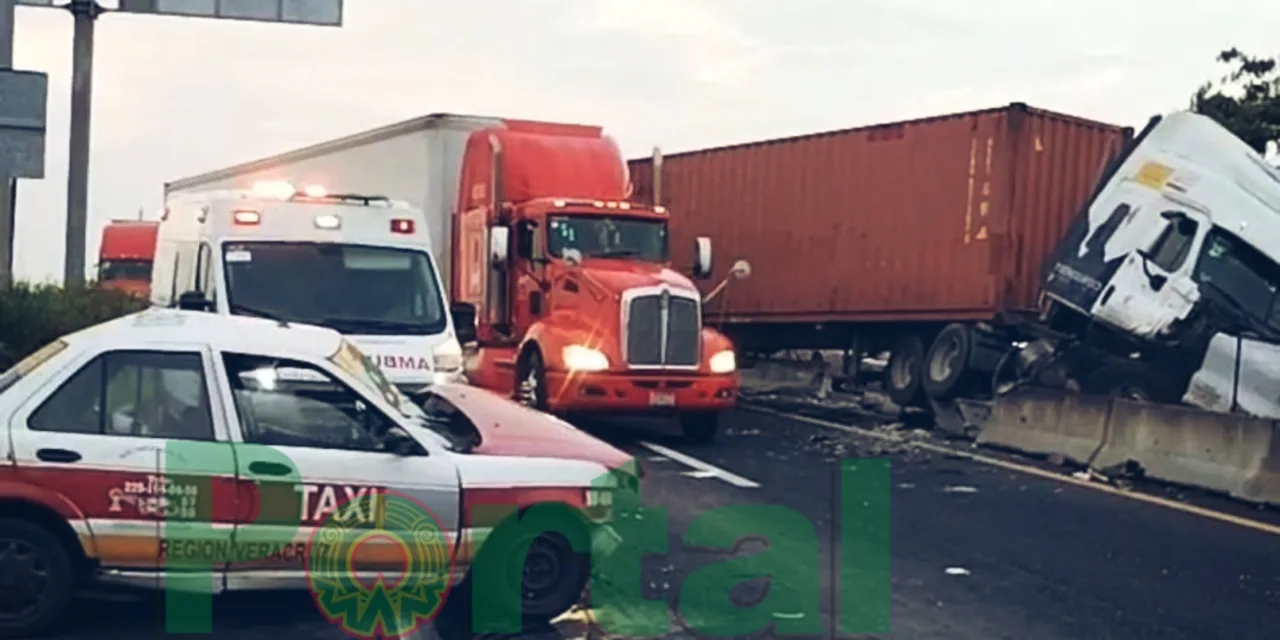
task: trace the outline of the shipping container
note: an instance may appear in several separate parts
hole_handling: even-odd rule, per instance
[[[1132,129],[1014,104],[1005,107],[660,156],[660,202],[671,210],[671,239],[675,263],[688,263],[696,236],[709,236],[717,247],[716,282],[741,258],[751,262],[752,277],[731,283],[707,308],[708,321],[722,327],[743,349],[766,352],[784,348],[849,348],[852,342],[879,347],[908,335],[928,348],[934,334],[947,323],[989,321],[1007,312],[1024,312],[1036,309],[1044,263],[1097,184],[1109,162],[1133,136]],[[628,162],[637,195],[653,193],[653,157]]]
[[[751,279],[735,284],[708,312],[727,315],[733,322],[946,320],[988,318],[1001,309],[1033,309],[1038,295],[1042,265],[1093,189],[1106,164],[1133,132],[1120,127],[1015,105],[1004,108],[668,155],[662,159],[662,203],[672,210],[671,238],[676,263],[688,262],[696,236],[711,236],[721,258],[717,274],[727,272],[733,259],[745,258],[755,267]],[[629,162],[636,194],[652,193],[650,157]]]

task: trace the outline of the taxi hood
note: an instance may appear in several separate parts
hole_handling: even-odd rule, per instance
[[[621,260],[587,258],[580,269],[584,278],[614,294],[619,294],[628,289],[636,287],[653,286],[665,284],[673,288],[693,292],[698,290],[688,277],[676,271],[659,264]]]
[[[611,469],[620,469],[632,461],[632,456],[551,415],[530,409],[487,390],[459,384],[432,385],[431,390],[447,400],[468,416],[478,431],[482,441],[470,453],[495,456],[536,457],[593,462]]]

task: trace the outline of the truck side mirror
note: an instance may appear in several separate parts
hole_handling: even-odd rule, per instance
[[[452,305],[451,312],[456,337],[459,343],[463,345],[476,342],[478,338],[478,333],[476,324],[477,310],[473,304],[460,302]]]
[[[510,237],[510,231],[508,227],[502,226],[496,226],[489,229],[489,244],[490,262],[492,266],[502,266],[507,262],[509,257]]]
[[[184,310],[201,311],[212,311],[212,305],[203,292],[192,290],[183,293],[179,296],[177,308]]]
[[[1136,253],[1141,261],[1142,269],[1144,274],[1147,278],[1150,286],[1153,291],[1159,291],[1168,283],[1168,277],[1162,274],[1154,273],[1149,269],[1149,263],[1153,260],[1148,250],[1144,249],[1138,249]]]
[[[516,251],[519,258],[532,261],[541,261],[545,259],[545,255],[537,234],[538,222],[531,220],[523,220],[517,224],[516,232],[517,234]]]
[[[695,247],[693,271],[694,277],[698,279],[707,279],[711,277],[713,266],[712,257],[712,242],[710,238],[706,237],[698,237],[695,242]]]

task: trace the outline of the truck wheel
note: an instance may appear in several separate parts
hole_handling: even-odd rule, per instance
[[[0,521],[0,638],[28,637],[36,635],[48,629],[61,619],[68,609],[74,589],[74,580],[71,558],[56,536],[44,528],[28,521],[7,519]]]
[[[1161,378],[1144,363],[1129,361],[1121,361],[1102,366],[1085,380],[1083,387],[1086,393],[1151,403],[1178,403],[1181,399],[1171,385]]]
[[[924,361],[922,385],[929,397],[938,400],[945,400],[964,395],[967,380],[969,376],[968,365],[974,346],[972,333],[967,325],[954,323],[946,326],[937,336],[927,354]]]
[[[922,378],[924,354],[923,340],[917,335],[909,334],[899,337],[894,341],[884,373],[884,386],[886,394],[898,407],[928,407],[928,401],[923,391]]]
[[[526,406],[541,411],[546,411],[547,406],[546,395],[546,379],[545,370],[540,353],[536,350],[532,350],[520,360],[520,364],[517,368],[515,396],[517,401]]]
[[[692,413],[680,415],[679,419],[682,433],[690,440],[696,443],[704,444],[713,442],[718,434],[719,426],[719,413]]]

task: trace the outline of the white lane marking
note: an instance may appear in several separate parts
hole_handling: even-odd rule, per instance
[[[687,471],[681,472],[682,476],[700,479],[714,478],[718,477],[718,473],[711,471],[695,470],[693,471]]]
[[[659,454],[699,471],[704,472],[735,486],[746,488],[760,488],[760,484],[698,459],[666,447],[642,440],[639,444]]]

